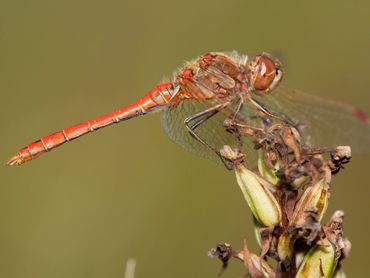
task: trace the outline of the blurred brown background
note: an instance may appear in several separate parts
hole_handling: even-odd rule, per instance
[[[264,51],[280,54],[286,67],[285,85],[326,97],[354,104],[370,112],[370,87],[369,83],[370,61],[370,3],[366,1],[262,1],[235,0],[223,1],[154,1],[114,0],[100,1],[0,0],[0,117],[1,121],[0,158],[4,161],[21,147],[42,136],[79,122],[107,113],[130,103],[147,92],[184,62],[208,51],[231,50],[254,54]],[[168,140],[160,126],[160,114],[155,114],[123,123],[77,140],[23,167],[0,167],[0,277],[123,277],[127,258],[134,257],[137,261],[136,277],[215,277],[220,267],[219,262],[208,258],[205,253],[219,240],[225,240],[240,248],[244,237],[254,243],[250,214],[235,182],[233,174],[212,162],[187,153]],[[368,271],[369,199],[369,155],[354,156],[352,163],[334,181],[329,213],[341,207],[346,213],[345,229],[354,246],[351,255],[344,265],[349,277],[364,277],[363,272]],[[242,265],[234,261],[223,277],[240,277],[245,273]]]

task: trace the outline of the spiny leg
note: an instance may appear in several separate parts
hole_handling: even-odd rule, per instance
[[[227,169],[232,170],[231,166],[227,164],[227,163],[224,159],[220,154],[219,150],[217,150],[211,146],[204,140],[195,132],[195,129],[215,115],[230,104],[230,102],[225,102],[225,103],[217,105],[206,110],[200,112],[192,116],[188,117],[184,120],[184,123],[188,131],[193,138],[214,152],[221,160]],[[191,124],[192,121],[196,121],[195,123]]]
[[[233,121],[236,121],[237,117],[239,113],[242,109],[244,105],[244,98],[241,96],[239,96],[239,101],[234,111],[232,118]]]
[[[250,93],[247,93],[247,97],[250,102],[260,111],[269,117],[277,119],[283,122],[292,126],[296,126],[296,125],[290,118],[285,115],[274,111],[274,112],[269,111],[269,110],[253,98]]]
[[[237,118],[239,113],[242,109],[244,105],[244,98],[241,96],[239,96],[239,101],[237,105],[231,118],[232,123],[236,123],[237,122]],[[233,134],[237,137],[238,143],[238,148],[241,149],[242,149],[244,141],[243,141],[242,137],[238,134]]]
[[[207,114],[203,115],[204,117],[195,122],[194,124],[190,126],[191,130],[193,130],[193,131],[199,126],[205,122],[213,116],[217,114],[220,111],[218,110],[214,110],[212,111]],[[195,120],[195,118],[192,119]]]
[[[213,116],[217,114],[220,110],[226,106],[225,104],[220,104],[200,112],[196,114],[189,117],[185,118],[184,123],[190,135],[202,144],[214,151],[217,152],[217,151],[201,138],[194,130]],[[198,120],[193,124],[191,126],[191,122],[196,121],[194,120]]]

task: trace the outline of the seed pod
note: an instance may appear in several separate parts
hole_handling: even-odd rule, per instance
[[[315,209],[317,214],[317,221],[321,221],[322,218],[327,208],[329,195],[329,189],[325,179],[322,179],[314,185],[308,187],[302,195],[296,206],[294,213],[292,218],[295,224],[297,224],[305,220],[300,218],[305,217],[305,212],[309,210]]]
[[[300,266],[296,275],[296,278],[321,277],[330,277],[335,269],[337,262],[335,258],[335,247],[327,240],[324,241],[325,245],[316,245],[310,249]]]
[[[281,218],[281,211],[278,203],[274,196],[270,191],[265,181],[256,174],[248,169],[242,165],[239,165],[235,170],[237,182],[254,216],[261,225],[267,227],[276,225],[280,222]]]

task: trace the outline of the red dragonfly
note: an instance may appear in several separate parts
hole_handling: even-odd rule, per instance
[[[219,53],[213,52],[201,56],[195,60],[184,65],[174,76],[172,81],[158,85],[147,94],[134,103],[109,114],[64,129],[30,144],[23,148],[6,162],[7,165],[19,165],[36,158],[42,154],[83,135],[112,124],[157,111],[162,111],[162,121],[164,129],[170,138],[178,144],[188,150],[204,156],[220,159],[217,151],[225,144],[234,145],[238,143],[236,137],[226,131],[223,124],[226,118],[232,118],[240,123],[257,126],[261,124],[261,114],[293,123],[297,126],[303,127],[302,132],[306,142],[318,146],[329,147],[341,145],[350,145],[355,152],[370,151],[370,118],[364,113],[358,109],[348,105],[322,99],[299,91],[278,86],[282,80],[283,74],[280,63],[265,53],[256,56],[251,59],[235,52],[229,53]],[[244,152],[253,156],[252,145],[244,144]]]

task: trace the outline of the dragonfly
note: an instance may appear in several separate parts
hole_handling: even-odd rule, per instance
[[[370,148],[370,117],[356,107],[304,93],[298,90],[283,87],[280,83],[284,77],[281,63],[266,52],[252,57],[234,52],[228,53],[210,52],[187,63],[177,70],[170,81],[158,85],[137,101],[114,112],[64,129],[29,144],[8,160],[5,165],[21,165],[72,140],[104,127],[143,115],[161,111],[163,128],[170,139],[187,150],[219,162],[222,158],[218,151],[223,145],[240,146],[239,138],[227,131],[224,126],[225,119],[232,119],[239,123],[257,127],[262,125],[262,118],[268,117],[285,121],[300,127],[305,142],[312,145],[333,148],[340,145],[351,145],[353,152],[368,152]],[[251,142],[246,142],[242,147],[245,154],[253,160],[256,152]]]

